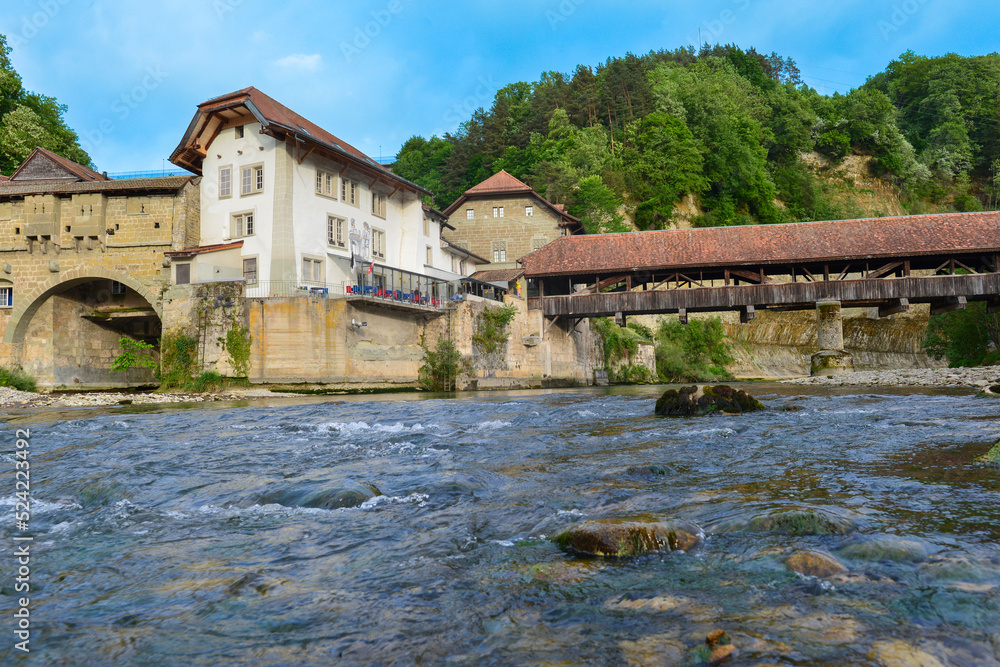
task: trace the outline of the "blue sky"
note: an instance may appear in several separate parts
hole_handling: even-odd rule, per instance
[[[722,0],[699,2],[580,0],[425,2],[410,0],[341,1],[179,0],[140,3],[122,0],[5,0],[0,26],[14,50],[11,57],[27,89],[52,96],[68,106],[67,119],[100,169],[112,172],[159,169],[181,137],[199,102],[252,84],[372,156],[391,155],[413,134],[427,136],[452,131],[478,107],[490,108],[494,91],[513,81],[535,81],[545,69],[570,73],[579,62],[593,66],[609,57],[692,44],[701,41],[731,43],[794,58],[806,82],[822,92],[848,91],[910,48],[921,55],[977,55],[1000,50],[1000,3],[933,0],[780,2],[765,0]]]

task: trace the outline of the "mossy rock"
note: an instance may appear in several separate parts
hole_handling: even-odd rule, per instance
[[[853,543],[843,547],[838,552],[841,557],[851,560],[904,562],[921,562],[929,555],[927,549],[923,543],[915,539],[909,539],[892,536],[884,536]]]
[[[658,400],[655,407],[655,414],[663,416],[682,417],[701,416],[715,412],[721,412],[733,414],[741,414],[765,409],[763,404],[742,390],[737,390],[727,385],[705,386],[693,386],[671,389],[664,392]]]
[[[977,460],[984,463],[991,464],[995,466],[1000,466],[1000,442],[998,442],[985,454]]]
[[[699,546],[704,541],[704,533],[699,527],[691,523],[679,520],[666,522],[649,521],[624,518],[587,521],[577,525],[556,536],[553,541],[565,550],[584,555],[606,557],[629,557],[655,552],[688,551]]]
[[[807,535],[837,535],[845,533],[852,526],[844,521],[840,523],[821,513],[805,510],[793,510],[756,517],[751,520],[748,527],[752,530],[788,535],[800,536]]]
[[[806,550],[795,553],[786,560],[786,564],[789,569],[800,574],[822,578],[826,578],[847,572],[848,568],[833,556],[824,552],[812,550]]]

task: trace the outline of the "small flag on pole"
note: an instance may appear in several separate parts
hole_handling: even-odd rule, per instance
[[[371,263],[368,268],[367,273],[368,274],[372,274],[374,263]]]

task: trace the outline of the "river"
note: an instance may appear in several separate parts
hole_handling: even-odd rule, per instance
[[[1000,472],[971,462],[1000,437],[1000,402],[959,392],[823,389],[765,383],[741,385],[769,406],[764,413],[691,419],[658,418],[651,413],[662,386],[453,396],[401,395],[223,405],[50,411],[7,415],[0,559],[0,663],[37,665],[438,665],[673,664],[682,661],[715,629],[725,629],[739,651],[729,664],[838,665],[892,664],[891,656],[934,656],[941,664],[996,665],[1000,644]],[[616,560],[589,559],[562,552],[550,538],[583,519],[642,515],[692,521],[706,532],[699,549]],[[14,439],[15,429],[31,429],[31,654],[15,651]],[[851,571],[834,581],[803,577],[786,567],[787,556],[804,548],[824,551],[839,558]],[[776,513],[807,512],[818,530],[773,520]]]

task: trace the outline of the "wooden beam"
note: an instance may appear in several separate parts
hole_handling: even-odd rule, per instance
[[[624,329],[627,325],[626,320],[626,316],[620,311],[615,313],[615,321],[618,326]]]
[[[759,284],[762,282],[761,275],[753,272],[733,269],[727,272],[732,275],[752,283]]]
[[[687,310],[681,307],[678,312],[679,322],[684,325],[687,325],[689,321]]]
[[[624,275],[620,275],[600,281],[593,286],[580,291],[577,294],[597,293],[604,288],[622,281],[627,277]]]
[[[902,266],[903,262],[894,262],[885,265],[880,268],[868,273],[867,278],[872,279],[878,278],[889,273]]]
[[[816,282],[816,280],[813,274],[804,267],[800,267],[802,271],[805,275],[809,282]]]
[[[753,305],[748,305],[741,309],[740,314],[740,322],[746,324],[753,320],[755,316],[755,309]]]
[[[957,297],[949,297],[942,301],[935,302],[931,304],[931,315],[933,316],[957,310],[965,309],[967,305],[967,299],[962,295]]]
[[[689,277],[685,275],[681,274],[681,277],[685,279],[685,281],[689,284],[696,284],[700,287],[704,287],[704,285],[700,282],[696,281]]]
[[[304,161],[306,159],[310,156],[315,149],[315,147],[310,147],[309,150],[298,158],[298,164],[301,165]]]
[[[560,316],[555,316],[551,321],[544,329],[542,335],[542,339],[546,335],[550,328],[558,321],[559,317]]]
[[[907,312],[910,310],[910,305],[908,299],[904,298],[901,298],[886,305],[879,307],[879,317],[885,317],[896,313]]]
[[[844,280],[849,271],[850,267],[850,264],[847,264],[844,269],[839,275],[836,280],[840,281]]]

